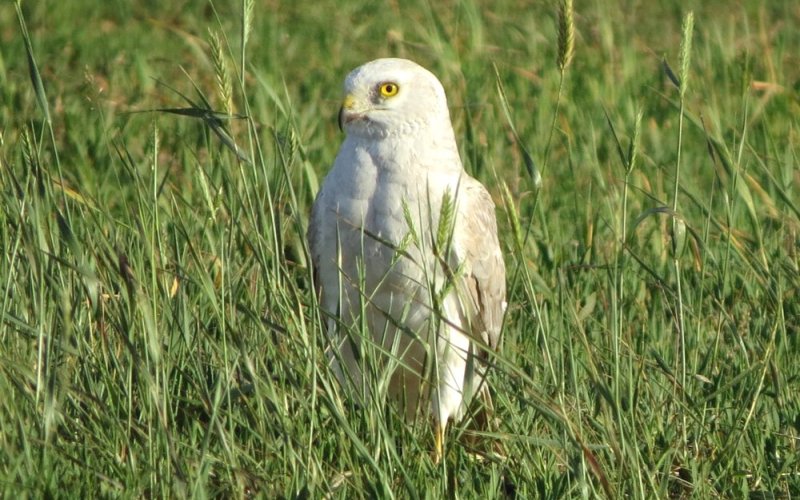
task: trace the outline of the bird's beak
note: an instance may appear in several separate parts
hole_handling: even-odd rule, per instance
[[[339,111],[338,118],[338,123],[340,131],[343,131],[344,126],[346,122],[346,118],[347,113],[353,109],[355,104],[355,99],[351,94],[345,95],[345,97]]]

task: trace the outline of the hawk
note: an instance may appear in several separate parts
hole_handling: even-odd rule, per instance
[[[330,344],[328,355],[336,376],[353,398],[391,397],[398,401],[409,419],[421,410],[430,412],[434,425],[434,462],[441,460],[447,421],[461,419],[471,398],[478,393],[491,406],[485,379],[488,352],[498,349],[505,304],[505,267],[498,239],[494,203],[485,187],[465,172],[459,155],[443,86],[432,73],[412,61],[401,59],[377,59],[355,69],[346,77],[339,123],[347,135],[313,205],[308,235],[316,286]]]

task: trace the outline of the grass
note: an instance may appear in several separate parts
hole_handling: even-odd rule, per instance
[[[321,2],[309,5],[243,1],[230,5],[202,2],[25,2],[0,8],[0,394],[0,486],[5,496],[103,496],[432,497],[715,497],[789,498],[800,495],[800,318],[799,81],[800,12],[793,1],[696,3],[690,31],[687,11],[676,1],[653,8],[621,1],[615,6],[575,2],[574,11],[574,55],[566,57],[567,28],[555,7],[530,7],[513,0],[486,3],[468,0],[446,8],[427,2],[372,4]],[[446,461],[438,468],[429,460],[433,439],[427,423],[408,425],[380,403],[360,409],[343,400],[322,356],[325,340],[310,284],[304,236],[311,201],[342,139],[335,123],[342,77],[360,63],[386,54],[414,58],[439,75],[446,87],[465,166],[495,195],[508,273],[508,308],[502,351],[490,379],[506,460],[477,461],[457,424],[449,434]]]

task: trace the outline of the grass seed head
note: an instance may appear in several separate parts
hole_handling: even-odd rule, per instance
[[[691,57],[692,40],[694,25],[694,18],[693,13],[691,10],[686,16],[683,23],[680,60],[681,65],[680,70],[680,91],[681,99],[684,95],[688,82],[688,76]]]
[[[233,114],[233,88],[231,76],[228,68],[221,38],[215,31],[209,29],[209,41],[211,48],[211,52],[218,89],[219,94],[225,108],[225,112],[230,115]]]
[[[559,5],[558,20],[558,63],[559,69],[563,72],[568,67],[572,60],[574,53],[574,13],[572,0],[562,0]]]

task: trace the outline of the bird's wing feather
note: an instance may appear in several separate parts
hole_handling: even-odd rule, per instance
[[[472,310],[469,316],[471,334],[492,350],[498,350],[500,341],[500,334],[506,301],[505,267],[497,234],[497,225],[495,213],[495,206],[488,191],[475,179],[466,176],[462,180],[458,219],[460,229],[455,236],[456,246],[462,254],[459,259],[465,264],[464,287],[468,302],[472,304]]]
[[[318,298],[321,290],[319,281],[318,268],[319,251],[318,246],[318,229],[320,215],[319,212],[321,190],[317,196],[313,205],[307,230],[306,237],[308,244],[309,255],[311,259],[313,278],[316,293]]]

